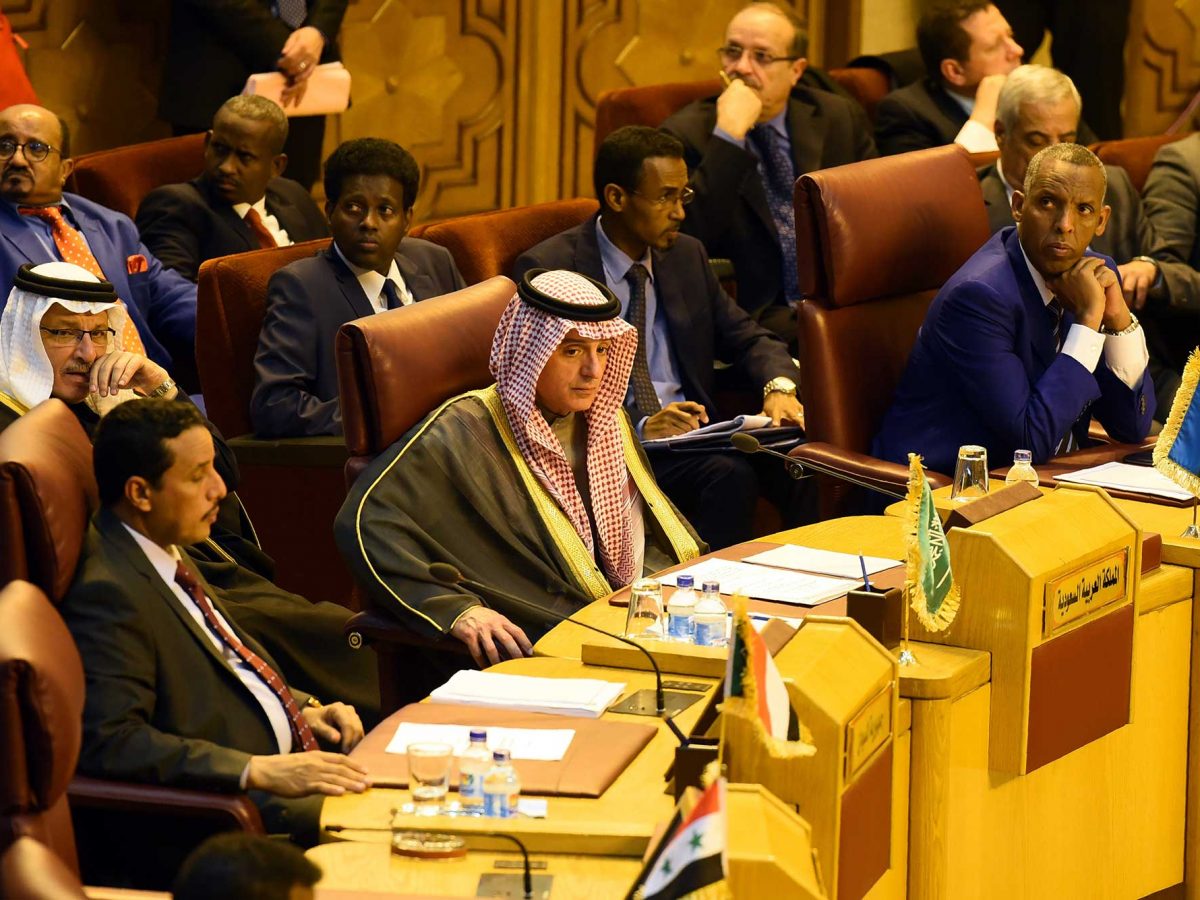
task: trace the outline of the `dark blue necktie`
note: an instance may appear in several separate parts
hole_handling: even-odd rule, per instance
[[[399,308],[404,305],[400,295],[396,284],[390,278],[385,280],[384,286],[382,292],[386,300],[387,309],[391,310]]]
[[[640,417],[649,417],[660,411],[662,407],[653,384],[648,365],[648,331],[646,319],[646,283],[650,273],[641,263],[634,263],[626,274],[625,279],[630,285],[630,300],[627,312],[627,319],[637,330],[638,341],[630,380],[634,395],[634,402]]]
[[[760,159],[768,205],[780,240],[783,266],[782,273],[785,300],[791,305],[800,299],[793,200],[793,189],[795,180],[793,162],[784,141],[777,131],[769,125],[758,125],[751,130],[750,135]]]
[[[294,30],[302,26],[307,16],[307,0],[277,0],[276,7],[276,17]]]

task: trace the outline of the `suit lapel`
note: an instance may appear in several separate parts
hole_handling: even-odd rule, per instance
[[[670,339],[675,347],[687,347],[691,345],[691,318],[687,298],[683,292],[684,278],[673,270],[668,253],[651,250],[654,275],[654,286],[657,302],[665,315]],[[698,359],[696,354],[678,353],[673,355],[679,369],[684,395],[688,398],[704,402],[711,407],[705,392],[699,387],[702,383],[695,370]]]
[[[1005,248],[1019,288],[1027,319],[1030,324],[1030,337],[1033,353],[1040,366],[1038,376],[1048,368],[1057,354],[1054,332],[1055,313],[1044,303],[1026,263],[1015,227],[1005,238]],[[1060,333],[1064,333],[1068,325],[1068,318],[1064,315]]]
[[[397,266],[408,290],[415,301],[425,300],[438,295],[439,289],[431,274],[422,270],[413,259],[407,256],[403,241],[394,256]]]
[[[795,177],[797,178],[806,173],[821,168],[822,152],[826,138],[827,124],[824,119],[815,117],[812,106],[793,96],[789,102],[789,111],[787,120]]]
[[[27,262],[33,263],[39,261],[44,261],[46,251],[35,232],[22,219],[15,209],[4,202],[3,206],[4,216],[4,227],[0,229],[3,234],[4,239],[14,246]]]
[[[353,311],[355,318],[362,318],[375,314],[375,309],[371,304],[356,276],[343,262],[331,243],[330,247],[321,253],[331,266],[344,298]]]
[[[287,231],[290,239],[294,243],[297,239],[293,236],[303,230],[304,224],[299,217],[295,206],[283,194],[272,187],[269,182],[265,194],[265,202],[268,212],[275,217],[282,229]]]
[[[587,221],[580,233],[580,239],[576,245],[574,263],[576,271],[602,283],[607,283],[598,241],[597,232],[599,218],[598,214]]]
[[[247,225],[236,213],[231,205],[215,194],[210,181],[203,175],[193,179],[190,183],[200,195],[206,205],[213,213],[219,225],[229,233],[230,243],[235,246],[239,245],[246,251],[260,249],[257,239],[251,234]]]

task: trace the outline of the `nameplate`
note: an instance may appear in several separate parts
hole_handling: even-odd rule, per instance
[[[846,747],[846,782],[852,782],[864,766],[887,740],[891,733],[892,686],[891,681],[847,723]]]
[[[1045,602],[1043,620],[1043,638],[1050,636],[1065,626],[1088,616],[1096,610],[1125,598],[1127,591],[1129,549],[1122,549],[1097,561],[1090,562],[1047,583],[1045,590]]]

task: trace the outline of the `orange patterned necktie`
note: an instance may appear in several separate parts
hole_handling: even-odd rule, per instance
[[[58,206],[41,207],[18,207],[19,214],[40,219],[50,224],[55,245],[63,261],[80,266],[102,280],[108,280],[91,251],[81,233],[67,222]],[[122,331],[120,349],[134,352],[144,356],[146,351],[132,318],[127,312],[125,326]],[[121,305],[125,307],[124,301],[118,300]]]
[[[267,249],[277,247],[276,238],[266,226],[257,210],[251,207],[246,213],[243,219],[256,238],[261,249]]]

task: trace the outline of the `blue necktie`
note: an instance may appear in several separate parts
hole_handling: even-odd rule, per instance
[[[302,26],[307,16],[307,0],[276,0],[276,17],[294,30]]]
[[[404,305],[400,295],[396,284],[390,278],[385,280],[384,286],[382,292],[386,300],[387,310],[398,309]]]
[[[640,263],[634,263],[626,274],[625,279],[630,285],[630,300],[627,312],[627,319],[637,330],[638,341],[630,380],[634,395],[634,402],[640,417],[649,417],[661,411],[661,404],[653,384],[648,365],[648,332],[646,320],[646,282],[649,276],[647,269]]]
[[[761,161],[768,204],[780,241],[782,251],[784,299],[793,306],[800,298],[793,201],[794,173],[793,162],[782,138],[774,128],[768,125],[758,125],[751,130],[750,135]]]

